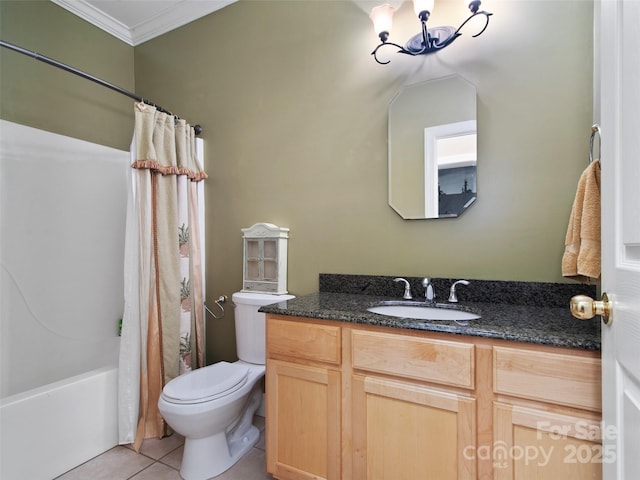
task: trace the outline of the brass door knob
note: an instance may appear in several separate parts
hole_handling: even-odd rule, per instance
[[[612,319],[611,314],[611,306],[607,294],[603,292],[601,301],[595,301],[591,298],[585,295],[579,295],[572,297],[570,304],[571,313],[576,318],[583,320],[590,319],[597,315],[601,316],[603,322],[607,325],[609,325]]]

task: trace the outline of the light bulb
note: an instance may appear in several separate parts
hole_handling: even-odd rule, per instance
[[[419,17],[422,11],[426,11],[432,14],[434,6],[434,0],[413,0],[414,12]]]
[[[371,9],[370,17],[373,23],[375,32],[379,35],[383,32],[390,33],[392,25],[392,20],[394,9],[391,5],[387,4],[383,4],[375,7]]]

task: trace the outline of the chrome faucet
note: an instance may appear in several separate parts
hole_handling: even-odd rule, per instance
[[[404,282],[404,290],[403,299],[407,300],[411,300],[412,298],[410,286],[409,282],[406,279],[402,278],[396,278],[392,281],[397,282]]]
[[[431,305],[435,303],[436,296],[434,288],[432,283],[431,282],[430,278],[426,277],[422,280],[422,285],[425,289],[425,301],[426,303]]]
[[[449,296],[448,301],[452,303],[457,303],[458,301],[455,288],[457,284],[468,285],[471,283],[468,281],[464,280],[460,280],[453,283],[450,289],[450,293]]]

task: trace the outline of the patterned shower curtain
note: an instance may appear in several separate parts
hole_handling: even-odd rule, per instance
[[[202,270],[198,204],[198,182],[208,177],[196,159],[194,131],[185,121],[163,113],[144,103],[137,103],[134,108],[135,128],[131,151],[131,186],[128,200],[125,248],[125,308],[123,318],[119,370],[119,444],[131,444],[138,452],[145,438],[159,438],[167,434],[167,426],[156,405],[164,384],[181,374],[204,365],[204,331]]]

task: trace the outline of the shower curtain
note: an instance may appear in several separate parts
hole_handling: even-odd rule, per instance
[[[135,103],[135,127],[131,150],[130,188],[128,197],[125,248],[125,305],[123,317],[119,367],[119,444],[131,444],[138,452],[145,438],[159,438],[167,434],[167,426],[156,405],[164,385],[178,375],[204,365],[204,335],[202,269],[202,252],[200,242],[197,183],[207,177],[196,158],[194,131],[185,121],[163,113],[144,103]]]

